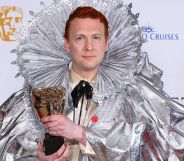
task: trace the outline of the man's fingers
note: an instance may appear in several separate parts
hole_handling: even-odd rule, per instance
[[[57,132],[49,131],[49,134],[55,136],[62,136]]]
[[[45,128],[57,127],[58,125],[59,124],[55,121],[51,121],[53,122],[49,122],[45,124],[44,123]]]
[[[38,148],[37,153],[41,155],[44,155],[44,151],[43,140],[41,140],[41,142],[39,144]]]
[[[56,127],[50,127],[52,128],[47,128],[49,134],[55,136],[64,136],[62,135],[63,133],[63,129],[60,128],[60,129]]]
[[[69,144],[68,146],[66,143],[65,148],[62,154],[60,155],[62,156],[56,159],[53,160],[56,161],[66,161],[68,159],[69,155]]]
[[[52,115],[45,117],[41,118],[41,122],[45,123],[53,121],[59,121],[57,120],[63,116],[61,115]]]
[[[65,149],[65,150],[62,156],[64,160],[67,160],[69,156],[69,145],[66,144]],[[59,159],[59,161],[60,161],[60,160]]]
[[[59,150],[57,151],[57,155],[60,156],[63,154],[66,148],[66,144],[63,144]]]

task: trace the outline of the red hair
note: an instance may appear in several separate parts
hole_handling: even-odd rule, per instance
[[[86,6],[84,7],[79,7],[74,10],[70,15],[66,23],[64,37],[65,38],[68,40],[69,36],[69,31],[70,25],[72,20],[76,18],[86,18],[99,19],[101,23],[105,24],[104,25],[105,31],[105,36],[107,39],[108,35],[108,22],[106,18],[103,14],[92,7]]]

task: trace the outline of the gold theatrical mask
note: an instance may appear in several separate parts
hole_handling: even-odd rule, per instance
[[[22,9],[16,6],[1,6],[0,9],[0,36],[3,41],[16,41],[17,37],[19,33],[20,27],[22,25],[23,13]]]
[[[37,88],[33,89],[32,94],[32,104],[33,106],[36,110],[40,118],[45,117],[50,115],[61,114],[64,112],[65,102],[65,89],[62,87],[49,87],[47,88]],[[52,154],[58,150],[64,143],[64,138],[60,136],[53,136],[48,133],[45,133],[44,144],[45,150],[45,154],[48,155]]]
[[[34,106],[40,118],[54,114],[62,114],[64,110],[65,102],[65,89],[62,87],[49,87],[47,88],[37,88],[33,89],[32,93],[33,99],[32,98],[33,104],[33,108]]]

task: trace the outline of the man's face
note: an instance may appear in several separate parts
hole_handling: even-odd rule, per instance
[[[105,37],[105,28],[103,24],[98,19],[84,18],[74,18],[76,19],[72,20],[70,25],[69,32],[69,37],[67,41],[65,38],[65,48],[69,53],[71,55],[72,61],[72,68],[75,72],[80,73],[84,71],[88,71],[93,72],[97,71],[102,60],[104,56],[106,50],[108,46],[108,41]]]
[[[17,37],[20,27],[22,20],[22,12],[21,14],[20,10],[14,10],[14,11],[10,9],[7,13],[7,14],[5,13],[1,16],[0,21],[0,25],[1,29],[0,31],[1,35],[0,35],[2,40],[7,41],[14,41],[18,38]]]

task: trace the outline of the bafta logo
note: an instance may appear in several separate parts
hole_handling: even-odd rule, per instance
[[[1,6],[0,9],[0,38],[4,41],[16,41],[18,33],[19,33],[20,28],[23,16],[23,12],[21,8],[14,6]]]

